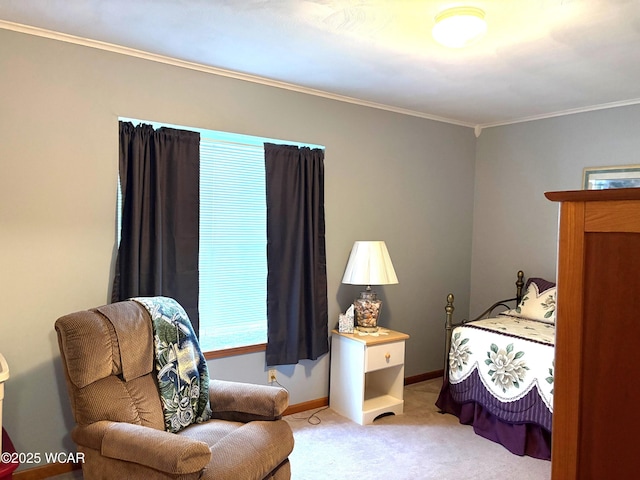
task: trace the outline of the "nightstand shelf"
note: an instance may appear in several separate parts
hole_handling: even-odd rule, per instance
[[[399,414],[403,413],[404,365],[405,340],[410,337],[403,333],[381,329],[381,334],[377,336],[341,333],[333,330],[331,359],[330,407],[338,413],[362,425],[369,424],[382,414]]]

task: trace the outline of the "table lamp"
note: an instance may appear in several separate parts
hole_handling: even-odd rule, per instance
[[[378,331],[378,319],[382,303],[377,297],[376,293],[371,289],[371,285],[383,285],[399,283],[386,246],[385,241],[356,241],[353,246],[342,281],[343,284],[366,285],[366,288],[354,302],[354,313],[357,330],[370,333]]]

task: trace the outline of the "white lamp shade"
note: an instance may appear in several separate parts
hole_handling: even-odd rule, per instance
[[[395,284],[399,283],[385,243],[384,241],[356,241],[353,246],[342,281],[341,283],[357,285],[378,285]]]

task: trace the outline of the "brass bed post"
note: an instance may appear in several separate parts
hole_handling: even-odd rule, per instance
[[[516,285],[517,289],[516,302],[516,306],[519,305],[523,295],[522,292],[524,284],[524,273],[521,269],[517,273],[517,278]]]
[[[445,308],[446,316],[445,331],[446,329],[445,338],[444,367],[444,382],[448,381],[448,372],[449,356],[451,345],[451,341],[453,325],[453,321],[452,318],[455,308],[453,304],[454,300],[454,295],[450,293],[447,297],[447,304]]]

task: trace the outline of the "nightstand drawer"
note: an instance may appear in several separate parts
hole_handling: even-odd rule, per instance
[[[397,365],[402,365],[404,361],[405,342],[395,342],[393,343],[389,343],[367,347],[365,353],[365,372],[372,371]]]

